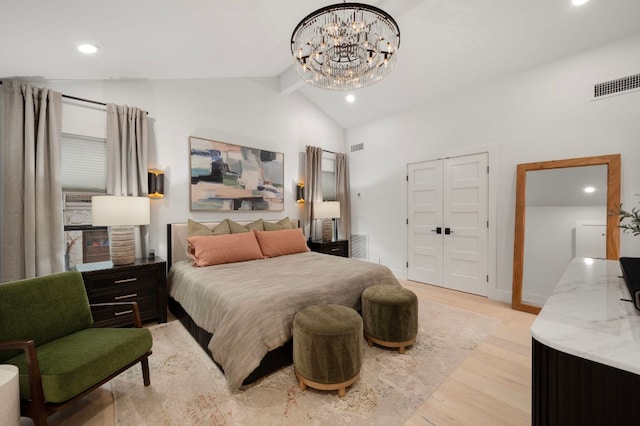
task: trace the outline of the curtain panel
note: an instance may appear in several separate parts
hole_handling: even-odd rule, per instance
[[[305,159],[305,197],[303,223],[304,234],[309,238],[313,240],[318,238],[314,225],[313,214],[314,203],[323,201],[322,178],[322,155],[323,151],[320,147],[306,146]]]
[[[15,81],[3,81],[3,95],[4,127],[2,153],[2,237],[0,257],[1,282],[39,276],[64,271],[64,243],[62,193],[60,178],[61,159],[60,155],[62,94],[48,89],[41,89]]]
[[[119,196],[148,196],[147,179],[147,163],[148,125],[146,112],[138,108],[111,104],[107,104],[107,194]],[[148,226],[137,226],[136,231],[136,257],[146,257],[148,244]]]
[[[340,203],[340,212],[341,216],[338,220],[338,230],[339,234],[337,238],[350,240],[351,236],[351,217],[349,173],[348,160],[348,156],[339,152],[336,156],[336,193],[337,199]],[[351,257],[351,244],[349,244],[349,257]]]

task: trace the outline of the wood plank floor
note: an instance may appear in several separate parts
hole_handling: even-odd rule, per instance
[[[500,319],[501,323],[468,357],[412,416],[404,426],[485,425],[507,425],[511,426],[531,424],[531,340],[530,327],[535,319],[535,315],[512,310],[509,304],[473,295],[408,281],[402,281],[404,286],[414,291],[419,297]]]
[[[499,319],[501,323],[423,404],[404,425],[409,426],[489,425],[494,426],[506,425],[510,426],[531,425],[531,341],[530,328],[536,316],[512,310],[509,304],[481,297],[409,281],[401,281],[404,286],[414,291],[419,297]],[[72,408],[49,418],[50,424],[55,426],[80,425],[102,426],[113,425],[115,412],[110,393],[110,386],[107,384],[80,401]],[[23,425],[32,424],[23,418]]]

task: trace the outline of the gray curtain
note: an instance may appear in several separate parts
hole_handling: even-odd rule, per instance
[[[313,211],[314,203],[323,201],[322,178],[322,149],[318,147],[306,146],[305,159],[305,199],[303,223],[304,234],[310,239],[315,239],[319,237],[316,234],[313,217]]]
[[[52,90],[36,88],[16,81],[3,81],[4,132],[2,142],[2,207],[1,211],[2,233],[0,270],[2,282],[34,277],[64,271],[64,239],[62,193],[60,174],[61,104],[61,94]]]
[[[348,162],[348,157],[346,154],[338,153],[336,155],[336,191],[337,199],[340,203],[340,210],[341,216],[338,220],[338,239],[350,239],[351,233],[351,218],[350,195],[349,173]],[[351,255],[351,244],[349,244],[349,258]]]
[[[147,158],[148,128],[146,112],[138,108],[111,104],[107,104],[107,193],[112,195],[143,196],[148,195],[147,178]],[[136,257],[146,257],[148,244],[148,233],[147,226],[138,226],[136,230]]]

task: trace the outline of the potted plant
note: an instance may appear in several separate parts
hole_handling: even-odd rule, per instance
[[[635,236],[640,235],[640,210],[636,207],[632,208],[630,212],[623,209],[621,203],[616,214],[621,217],[619,218],[620,223],[619,227],[625,232],[631,232]]]

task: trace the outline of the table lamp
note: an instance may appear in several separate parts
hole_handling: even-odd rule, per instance
[[[341,217],[340,212],[340,201],[326,201],[322,202],[314,203],[314,219],[332,219],[333,223],[333,240],[336,241],[338,240],[338,229],[336,219]]]
[[[92,196],[92,226],[109,226],[109,234],[111,258],[113,265],[125,265],[135,263],[135,244],[134,225],[148,225],[150,221],[150,201],[148,197],[123,196]]]

